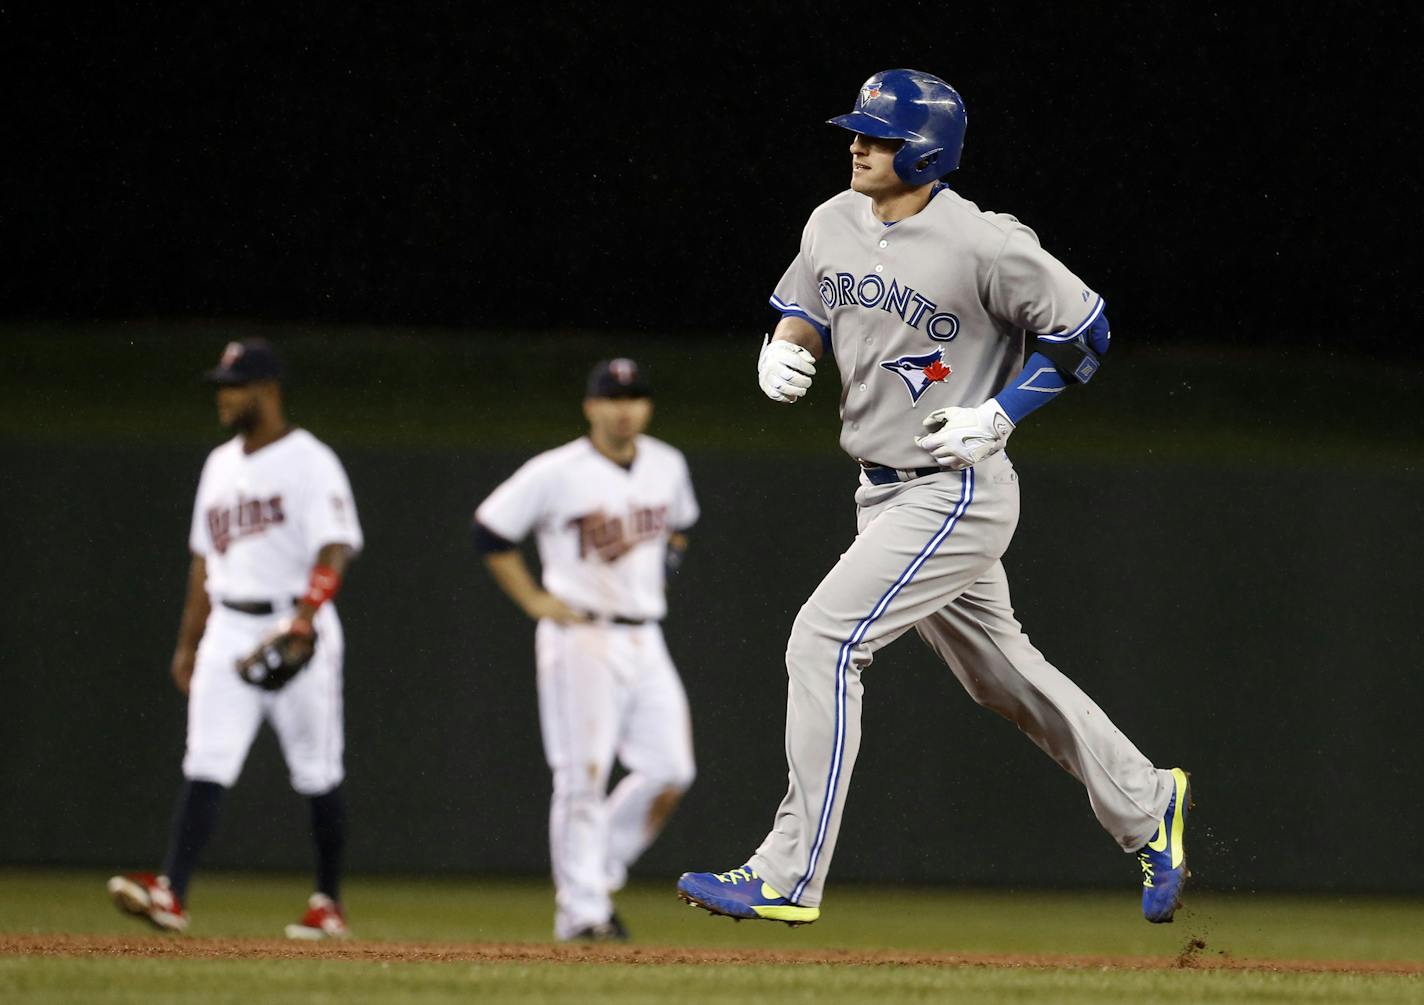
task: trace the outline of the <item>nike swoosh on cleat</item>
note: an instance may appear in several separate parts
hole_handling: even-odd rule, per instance
[[[1173,769],[1173,773],[1176,790],[1176,804],[1171,837],[1172,855],[1172,868],[1179,868],[1184,860],[1183,837],[1186,814],[1190,806],[1189,791],[1189,782],[1184,772],[1179,769]]]
[[[820,912],[818,908],[784,904],[771,906],[753,906],[752,910],[762,919],[781,921],[791,925],[808,924],[818,920]]]

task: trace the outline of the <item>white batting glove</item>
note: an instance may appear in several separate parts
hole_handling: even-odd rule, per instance
[[[923,423],[931,432],[915,438],[915,443],[934,456],[937,463],[954,471],[968,468],[1004,449],[1008,438],[1015,426],[996,400],[991,398],[976,408],[950,407],[936,410],[928,415]]]
[[[811,385],[815,372],[815,360],[811,353],[802,346],[785,340],[773,341],[768,334],[764,339],[758,359],[758,380],[761,390],[773,401],[793,403],[804,395]]]

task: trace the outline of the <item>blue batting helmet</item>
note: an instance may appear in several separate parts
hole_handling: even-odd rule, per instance
[[[866,136],[905,141],[892,162],[897,175],[907,183],[917,185],[931,182],[951,172],[958,166],[967,120],[962,98],[949,84],[934,75],[910,69],[891,69],[872,75],[862,87],[853,112],[830,119],[829,123]]]

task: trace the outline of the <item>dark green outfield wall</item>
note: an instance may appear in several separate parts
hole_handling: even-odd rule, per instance
[[[1369,470],[1053,463],[1020,461],[1026,510],[1008,564],[1020,616],[1037,645],[1087,689],[1155,761],[1192,769],[1198,791],[1191,846],[1199,882],[1220,888],[1424,890],[1424,860],[1409,850],[1424,826],[1417,790],[1424,704],[1424,648],[1418,605],[1421,476]],[[130,868],[158,864],[179,772],[184,708],[166,673],[183,587],[188,509],[204,447],[38,445],[0,439],[5,603],[1,607],[0,861]],[[347,709],[353,869],[541,872],[545,867],[546,777],[537,730],[530,625],[495,591],[471,555],[465,526],[471,506],[523,456],[446,451],[343,449],[370,543],[339,602],[348,633]],[[783,788],[784,638],[794,612],[853,532],[851,471],[832,455],[788,462],[690,451],[706,514],[673,597],[666,631],[692,700],[701,773],[677,818],[638,868],[646,876],[739,864],[762,838]],[[865,737],[834,873],[837,878],[1021,884],[1132,884],[1135,866],[1099,832],[1078,786],[1002,720],[974,706],[912,636],[885,650],[867,673]],[[264,733],[226,812],[211,864],[302,868],[308,860],[304,805],[289,791],[271,734]]]

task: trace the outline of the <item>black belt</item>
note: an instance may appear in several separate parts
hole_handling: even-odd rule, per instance
[[[940,473],[946,469],[937,466],[911,469],[896,469],[861,461],[861,468],[869,482],[876,485],[882,485],[909,481],[929,475]]]
[[[277,609],[271,601],[241,601],[222,599],[219,603],[224,607],[247,615],[272,615]],[[299,598],[293,597],[290,605],[294,607],[299,603]]]
[[[655,622],[656,619],[638,619],[626,617],[619,615],[602,615],[584,610],[575,611],[590,621],[596,621],[628,626],[640,626]]]

